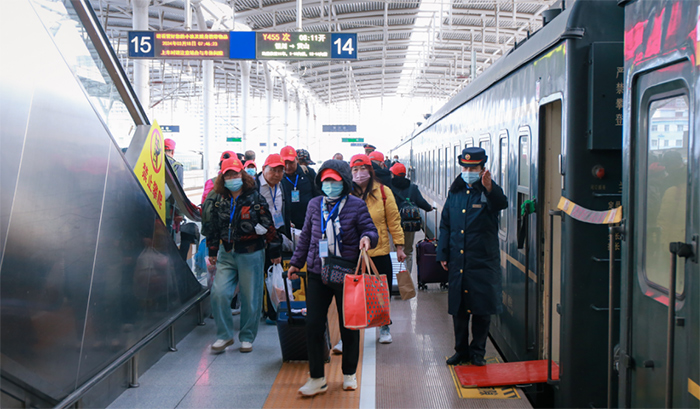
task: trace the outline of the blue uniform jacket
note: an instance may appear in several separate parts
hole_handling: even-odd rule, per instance
[[[506,208],[508,203],[501,187],[492,181],[492,190],[489,194],[479,180],[469,188],[460,176],[453,182],[442,212],[437,254],[437,261],[448,261],[449,278],[448,313],[455,316],[461,308],[472,314],[484,315],[499,314],[502,309],[501,294],[502,290],[498,232],[498,215],[501,210]],[[466,292],[466,305],[460,306],[463,292]]]

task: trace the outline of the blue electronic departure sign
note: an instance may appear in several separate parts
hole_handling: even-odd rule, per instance
[[[129,42],[128,53],[130,58],[175,59],[228,59],[251,60],[346,60],[357,59],[357,33],[255,32],[254,31],[242,32],[188,31],[175,32],[150,31],[128,31]]]

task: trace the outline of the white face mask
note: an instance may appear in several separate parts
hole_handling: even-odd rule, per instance
[[[462,178],[467,184],[471,185],[478,181],[480,178],[480,172],[462,171],[461,174]]]

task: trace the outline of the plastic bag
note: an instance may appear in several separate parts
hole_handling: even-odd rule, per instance
[[[285,284],[282,275],[284,271],[280,263],[270,266],[267,273],[266,284],[273,307],[277,311],[278,306],[281,302],[285,302],[288,299],[285,295]],[[291,292],[291,283],[288,278],[288,287]],[[294,297],[290,293],[290,301],[294,301]]]

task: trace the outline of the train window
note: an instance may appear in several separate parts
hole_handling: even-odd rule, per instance
[[[437,149],[437,173],[436,171],[437,179],[436,188],[438,195],[442,194],[443,190],[442,188],[443,184],[444,165],[444,161],[442,159],[441,149]]]
[[[449,154],[450,148],[448,147],[444,149],[444,157],[445,177],[443,180],[444,185],[443,190],[444,195],[447,196],[447,191],[449,187],[451,176],[452,178],[453,161],[449,160]]]
[[[480,139],[479,146],[480,147],[485,150],[486,154],[488,157],[492,157],[490,147],[490,136],[491,135],[487,134],[486,135],[482,135],[482,138],[486,138],[481,140]]]
[[[686,206],[688,175],[688,136],[681,131],[662,134],[652,129],[661,129],[663,124],[665,130],[669,128],[668,121],[678,126],[674,129],[683,129],[682,125],[689,124],[689,107],[687,94],[653,101],[649,105],[646,122],[652,130],[647,133],[647,161],[646,206],[644,218],[644,250],[642,256],[646,274],[646,280],[665,289],[668,287],[669,275],[669,242],[686,242]],[[669,146],[668,139],[664,140],[663,146],[657,142],[660,138],[671,138],[680,138],[681,145]],[[677,280],[677,293],[682,295],[684,286],[684,274],[680,273]],[[683,272],[685,259],[679,257],[677,271]]]
[[[530,134],[529,136],[529,130],[524,134],[521,133],[519,140],[519,161],[518,184],[519,186],[528,187],[529,189],[530,183],[530,163],[529,144]]]
[[[457,176],[461,174],[461,167],[458,162],[458,156],[461,155],[461,151],[460,146],[458,143],[454,148],[454,155],[452,159],[452,161],[454,168],[454,172],[452,178],[449,182],[448,190],[454,180]]]
[[[504,192],[508,193],[507,184],[507,175],[508,153],[508,131],[502,131],[500,135],[500,141],[499,164],[500,168],[499,177],[500,184]],[[501,232],[505,235],[507,231],[507,210],[505,210],[500,212],[499,217],[499,225]]]

